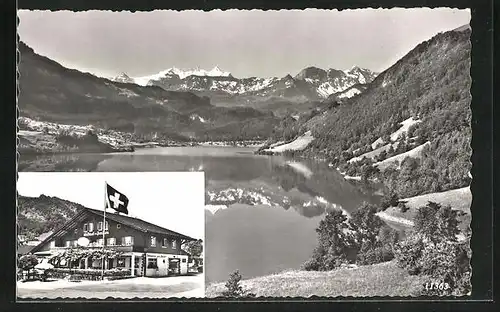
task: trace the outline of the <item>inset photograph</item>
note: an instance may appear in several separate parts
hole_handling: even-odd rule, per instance
[[[204,297],[204,176],[203,172],[141,173],[20,173],[17,186],[18,194],[18,226],[17,297],[23,299],[48,298],[52,299],[81,298],[95,299],[116,298],[137,298]]]

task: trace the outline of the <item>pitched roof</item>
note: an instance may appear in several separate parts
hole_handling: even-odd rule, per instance
[[[164,228],[143,220],[136,218],[114,213],[107,213],[106,218],[114,221],[131,227],[141,231],[159,234],[175,236],[182,239],[191,240],[197,240],[190,237],[168,229]],[[85,209],[95,214],[103,218],[103,211],[89,208]]]
[[[107,213],[106,218],[138,230],[143,232],[147,232],[155,234],[171,235],[186,240],[197,240],[190,237],[168,229],[161,227],[140,219],[112,213]],[[62,226],[57,229],[38,245],[33,248],[32,252],[38,251],[41,247],[51,240],[55,236],[60,236],[79,222],[83,221],[89,212],[90,213],[98,215],[99,217],[103,217],[103,211],[85,207],[71,219]]]
[[[23,245],[22,245],[17,247],[17,254],[22,255],[29,253],[34,247],[35,246]]]

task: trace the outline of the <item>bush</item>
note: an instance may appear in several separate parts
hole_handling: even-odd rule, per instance
[[[314,257],[313,257],[308,260],[302,265],[302,269],[308,271],[320,271],[322,266],[322,265],[319,259]]]
[[[367,265],[390,261],[394,258],[393,249],[389,246],[378,246],[378,247],[367,249],[369,250],[361,250],[358,254],[357,263],[363,265]]]
[[[380,228],[380,230],[378,234],[378,241],[384,246],[390,246],[392,249],[399,242],[401,233],[400,231],[397,231],[386,225],[384,225],[384,226]]]
[[[399,266],[407,271],[411,275],[416,275],[422,273],[422,267],[419,259],[423,256],[424,246],[423,238],[419,235],[411,235],[410,237],[403,241],[395,245],[394,254],[396,259]]]
[[[384,210],[390,207],[394,207],[398,206],[399,202],[399,198],[397,194],[394,192],[390,192],[389,194],[385,195],[384,196],[381,201],[381,205]]]
[[[467,254],[468,247],[463,243],[445,241],[437,244],[429,244],[424,251],[423,257],[421,259],[423,273],[439,279],[449,284],[451,289],[456,289],[460,284],[464,291],[469,287],[464,282],[464,275],[470,274],[469,258]]]
[[[231,273],[228,280],[225,285],[226,289],[223,293],[224,298],[225,297],[239,297],[243,295],[243,291],[242,287],[240,283],[242,277],[238,270],[234,271],[236,272]]]
[[[397,206],[398,206],[398,207],[400,211],[400,212],[404,213],[409,210],[409,207],[405,204],[408,203],[404,201],[400,201]]]
[[[415,227],[415,231],[421,233],[427,237],[427,238],[435,243],[440,240],[456,241],[456,237],[460,232],[459,228],[458,211],[454,210],[449,206],[441,206],[440,204],[428,201],[427,205],[419,208],[414,218]]]
[[[426,274],[436,279],[440,282],[447,283],[450,287],[446,290],[439,290],[443,294],[456,294],[461,295],[469,293],[471,288],[470,279],[470,257],[469,238],[458,242],[457,235],[459,232],[457,215],[459,214],[448,206],[444,207],[430,201],[427,205],[419,208],[415,217],[415,224],[414,229],[415,233],[402,242],[396,244],[395,251],[395,255],[398,265],[406,270],[411,274]]]
[[[238,270],[234,271],[236,272],[231,273],[228,280],[225,285],[226,289],[222,294],[225,297],[255,297],[255,294],[246,292],[244,292],[242,287],[240,283],[242,277]]]
[[[31,254],[27,254],[19,258],[18,263],[18,267],[23,270],[28,271],[32,270],[39,262],[36,256]]]
[[[102,270],[98,269],[81,269],[59,268],[55,268],[54,267],[53,272],[59,274],[57,275],[64,274],[77,275],[100,276],[102,275]],[[131,273],[127,270],[123,270],[115,268],[116,269],[105,270],[104,272],[104,276],[127,276]]]

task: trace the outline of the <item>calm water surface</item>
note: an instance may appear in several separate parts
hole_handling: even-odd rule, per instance
[[[264,275],[292,268],[299,268],[302,263],[307,260],[316,244],[315,229],[326,210],[336,207],[350,213],[364,201],[376,203],[379,199],[371,190],[346,182],[339,173],[322,162],[307,160],[294,160],[279,156],[253,155],[255,148],[221,147],[162,147],[158,148],[141,149],[131,153],[103,154],[77,154],[30,156],[20,156],[19,171],[205,171],[206,181],[207,205],[223,205],[227,208],[213,212],[205,210],[206,222],[205,253],[206,277],[208,282],[224,281],[232,271],[238,269],[245,278]],[[228,192],[243,194],[240,198],[223,196]]]

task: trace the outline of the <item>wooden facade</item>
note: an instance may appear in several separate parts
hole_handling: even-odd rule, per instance
[[[122,256],[105,261],[105,269],[117,269],[129,270],[132,276],[162,276],[182,274],[188,274],[189,255],[181,249],[182,245],[188,241],[195,239],[179,233],[163,228],[142,220],[112,213],[106,213],[106,225],[103,224],[102,211],[91,209],[85,209],[38,245],[31,252],[37,255],[51,255],[68,249],[77,247],[77,240],[82,237],[86,237],[90,242],[89,246],[77,248],[96,249],[102,249],[104,244],[105,249],[113,249],[121,252]],[[89,259],[81,259],[78,268],[83,269],[98,269],[102,267],[102,262]],[[105,233],[105,241],[102,240],[103,229]]]

